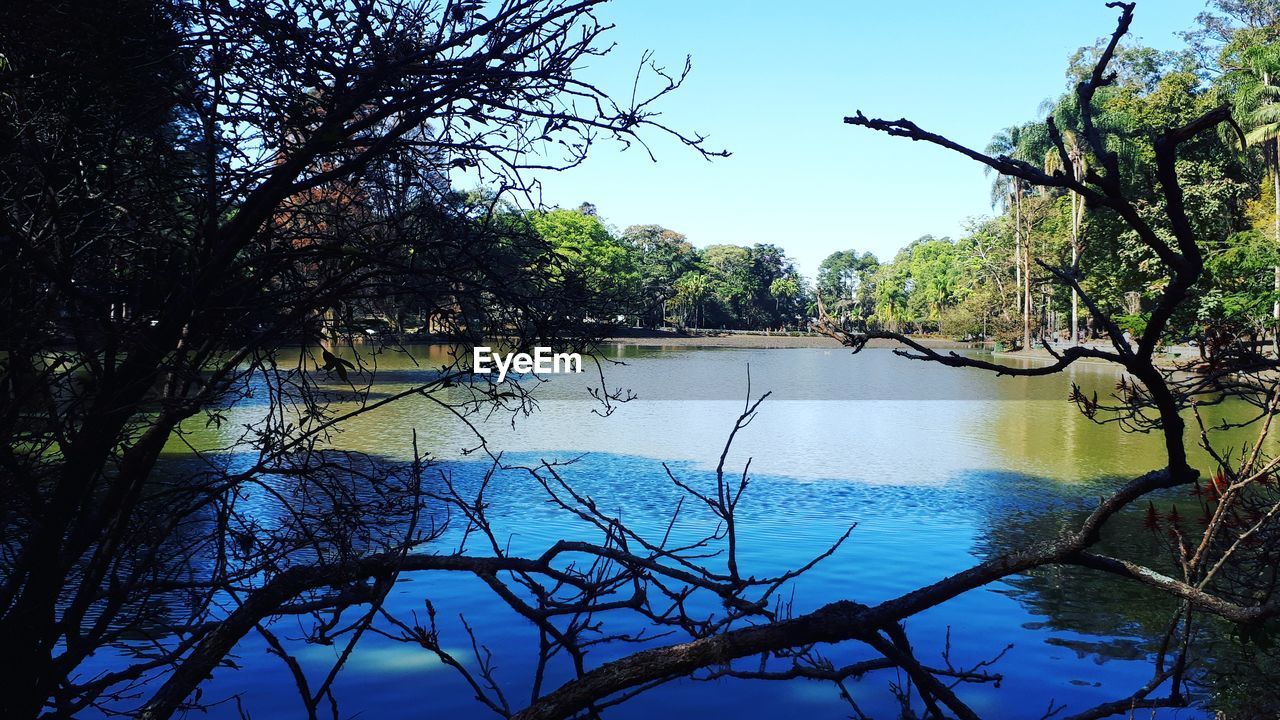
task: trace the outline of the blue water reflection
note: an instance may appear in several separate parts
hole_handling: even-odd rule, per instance
[[[511,464],[580,457],[563,471],[576,488],[638,529],[661,535],[678,494],[664,474],[663,461],[682,479],[705,487],[732,419],[740,411],[748,363],[755,388],[778,391],[730,455],[733,469],[753,456],[753,483],[739,509],[743,574],[767,575],[800,565],[827,548],[852,524],[857,526],[844,548],[793,584],[796,613],[845,597],[872,604],[952,574],[994,551],[1056,532],[1063,512],[1086,507],[1119,478],[1159,463],[1159,446],[1150,439],[1092,425],[1064,401],[1069,380],[1105,390],[1116,380],[1107,370],[1082,368],[1065,378],[1011,383],[982,374],[950,371],[870,351],[856,358],[824,350],[717,351],[622,348],[609,381],[639,389],[642,399],[600,419],[575,379],[555,378],[544,388],[539,412],[529,418],[498,418],[482,426],[493,447]],[[1128,616],[1151,597],[1106,579],[1045,572],[976,590],[910,620],[907,629],[922,659],[938,665],[949,633],[955,665],[970,665],[1013,645],[996,668],[1004,683],[962,686],[957,692],[984,717],[1039,717],[1051,701],[1068,704],[1066,714],[1128,695],[1150,679],[1154,628],[1146,618]],[[494,715],[475,701],[465,682],[423,649],[369,635],[334,686],[343,716],[481,718]],[[455,574],[408,574],[391,593],[387,608],[398,616],[425,615],[424,596],[438,609],[443,644],[462,660],[475,660],[459,612],[495,657],[504,690],[517,708],[525,703],[536,656],[536,632],[475,579]],[[609,713],[614,718],[721,716],[770,719],[786,713],[812,717],[848,717],[849,709],[826,684],[680,680],[649,691]],[[338,443],[397,461],[406,461],[415,428],[462,491],[477,484],[490,464],[458,455],[474,439],[424,403],[409,400],[353,422]],[[204,698],[240,698],[213,708],[209,717],[237,717],[241,705],[258,717],[296,717],[300,711],[287,668],[253,635],[203,688]],[[545,493],[527,473],[498,472],[487,492],[491,517],[516,554],[539,554],[558,538],[598,538],[546,501]],[[885,686],[895,675],[880,673],[850,685],[862,710],[872,717],[896,717],[897,707]],[[337,649],[293,643],[301,663],[314,674],[325,672]],[[389,394],[423,378],[422,371],[388,365],[376,388]],[[284,639],[303,637],[298,619],[282,619],[272,628]],[[688,514],[679,527],[691,536],[706,531],[710,519]],[[868,656],[852,644],[828,653],[838,663]],[[592,653],[593,664],[637,647],[631,645]],[[1136,526],[1114,542],[1145,542]],[[251,417],[256,408],[243,405],[228,427]],[[1208,717],[1202,711],[1182,710],[1157,717]],[[114,659],[104,653],[88,671],[109,667]],[[458,538],[447,534],[438,546],[448,552]],[[558,665],[548,687],[568,678]],[[1099,612],[1098,598],[1116,598]],[[876,390],[890,384],[910,390]]]

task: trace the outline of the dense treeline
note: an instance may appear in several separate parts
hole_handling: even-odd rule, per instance
[[[524,211],[485,194],[450,190],[447,171],[436,168],[417,180],[432,202],[398,189],[382,197],[327,187],[324,202],[343,204],[350,212],[396,215],[435,227],[441,220],[427,205],[445,207],[453,220],[505,236],[501,258],[466,258],[505,276],[554,285],[556,296],[587,310],[590,324],[746,329],[804,328],[823,311],[855,327],[1000,340],[1017,347],[1043,338],[1084,339],[1098,335],[1079,299],[1043,266],[1077,267],[1081,288],[1105,312],[1139,335],[1151,300],[1162,288],[1157,261],[1114,215],[1091,208],[1072,191],[1038,189],[1004,176],[992,176],[993,216],[970,219],[960,238],[922,236],[889,259],[847,248],[825,258],[814,278],[804,278],[779,244],[694,246],[681,232],[658,225],[610,226],[588,202],[576,209]],[[1160,130],[1189,120],[1216,106],[1229,105],[1240,128],[1198,138],[1184,149],[1177,170],[1188,189],[1189,219],[1208,251],[1210,280],[1175,328],[1183,338],[1211,349],[1228,337],[1251,336],[1274,341],[1280,313],[1280,69],[1280,0],[1214,0],[1186,35],[1184,50],[1161,51],[1135,44],[1122,45],[1111,65],[1117,78],[1096,93],[1097,124],[1146,215],[1161,223],[1166,200],[1159,191],[1150,139]],[[987,152],[1087,180],[1100,161],[1087,146],[1074,87],[1087,75],[1102,45],[1082,48],[1069,60],[1062,94],[1043,103],[1041,119],[1011,125],[993,136]],[[345,294],[315,318],[342,332],[388,327],[397,334],[418,329],[437,336],[492,324],[457,293],[457,279],[431,289],[432,301],[408,297],[421,283],[431,258],[405,256],[414,278],[399,280],[397,297],[364,304]],[[95,303],[120,317],[149,323],[165,300],[151,290],[94,283]],[[268,303],[247,328],[272,321]],[[166,172],[194,163],[190,148]],[[1052,143],[1052,132],[1062,134],[1065,153]]]
[[[710,157],[700,138],[654,123],[655,101],[678,88],[684,75],[645,69],[654,89],[619,101],[579,77],[582,61],[609,53],[594,0],[535,0],[495,4],[407,0],[238,2],[44,0],[6,3],[0,28],[0,638],[0,666],[5,668],[0,717],[126,715],[156,720],[210,706],[197,688],[247,635],[288,604],[310,613],[380,604],[385,592],[349,574],[367,562],[392,564],[372,573],[390,579],[447,525],[432,519],[450,503],[428,491],[415,435],[414,465],[334,444],[339,423],[397,400],[418,396],[458,414],[533,410],[516,382],[500,387],[471,371],[468,347],[501,335],[513,345],[588,349],[604,329],[593,315],[591,282],[518,216],[448,187],[448,172],[465,167],[495,186],[521,191],[520,173],[579,165],[595,141],[661,137]],[[380,353],[401,350],[376,328],[422,328],[456,344],[398,396],[368,392]],[[317,622],[322,644],[349,643],[331,678],[376,616],[372,612],[347,630]],[[175,462],[171,448],[189,442],[191,426],[226,431],[214,448]],[[300,693],[306,717],[324,711],[330,680]],[[273,509],[245,500],[262,489]],[[111,666],[88,666],[106,653]]]
[[[600,320],[649,327],[672,325],[693,328],[757,329],[804,326],[812,310],[812,292],[782,248],[772,244],[737,245],[719,244],[696,249],[682,234],[658,225],[633,225],[621,231],[611,230],[588,202],[576,210],[561,209],[528,213],[529,223],[586,283],[595,297],[592,306]]]
[[[755,329],[804,325],[822,310],[854,326],[1000,340],[1013,347],[1048,339],[1086,340],[1099,332],[1078,299],[1043,266],[1077,267],[1081,288],[1100,308],[1138,336],[1145,326],[1149,304],[1162,288],[1159,262],[1113,213],[1094,210],[1073,192],[1036,188],[1005,176],[992,176],[993,216],[970,219],[961,238],[922,236],[888,260],[849,248],[827,256],[812,282],[801,276],[782,249],[772,244],[692,246],[682,234],[653,224],[611,231],[590,206],[535,214],[531,220],[541,235],[594,280],[600,306],[628,324]],[[1275,0],[1214,0],[1186,33],[1184,50],[1160,51],[1133,43],[1121,46],[1111,65],[1117,77],[1096,93],[1097,125],[1147,219],[1168,232],[1151,143],[1158,131],[1187,122],[1218,105],[1229,105],[1239,126],[1194,139],[1183,148],[1177,170],[1188,191],[1189,220],[1207,250],[1210,280],[1175,329],[1184,339],[1211,349],[1227,337],[1275,338],[1280,281],[1278,167],[1280,156],[1280,3]],[[992,137],[987,152],[1088,181],[1099,160],[1087,146],[1075,86],[1087,77],[1103,45],[1082,48],[1069,60],[1062,94],[1043,103],[1042,118],[1009,126]],[[1067,152],[1058,152],[1051,133],[1060,132]]]
[[[1122,45],[1111,65],[1116,79],[1096,93],[1097,126],[1131,186],[1124,189],[1141,200],[1140,211],[1163,232],[1169,232],[1151,142],[1162,129],[1184,124],[1217,106],[1228,105],[1239,126],[1196,138],[1184,146],[1176,170],[1187,190],[1188,219],[1206,249],[1209,279],[1184,317],[1176,318],[1176,332],[1211,349],[1224,337],[1274,337],[1280,258],[1276,253],[1280,228],[1277,163],[1280,153],[1280,1],[1215,0],[1184,36],[1188,44],[1182,51],[1164,52],[1134,44]],[[1044,338],[1088,338],[1096,333],[1074,293],[1053,279],[1045,266],[1076,267],[1082,291],[1136,336],[1146,324],[1149,303],[1163,287],[1158,261],[1113,213],[1097,211],[1072,192],[1031,187],[1020,181],[999,175],[991,187],[996,216],[972,220],[960,239],[923,237],[903,249],[889,263],[851,250],[833,254],[823,262],[816,286],[832,314],[855,324],[901,331],[935,331],[958,336],[987,336],[1018,345]],[[1080,49],[1069,62],[1065,92],[1042,105],[1043,119],[1010,126],[993,137],[987,152],[1092,182],[1099,158],[1086,146],[1075,86],[1088,76],[1102,45]],[[1052,142],[1053,132],[1062,134],[1064,153]]]

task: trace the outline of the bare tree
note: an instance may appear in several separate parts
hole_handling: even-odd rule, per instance
[[[7,668],[0,716],[68,715],[130,696],[139,679],[161,674],[168,679],[146,705],[150,717],[169,716],[243,635],[271,615],[378,600],[393,573],[412,566],[494,568],[508,561],[412,556],[440,530],[424,520],[423,472],[332,449],[331,438],[345,420],[406,397],[432,397],[455,409],[529,410],[529,397],[517,388],[472,384],[465,352],[392,398],[368,392],[378,352],[394,348],[396,338],[384,332],[371,343],[363,321],[399,311],[437,317],[437,336],[462,346],[491,336],[584,349],[605,329],[587,315],[583,282],[498,199],[513,192],[537,193],[525,172],[574,166],[600,138],[629,144],[662,134],[705,154],[701,140],[660,124],[654,102],[680,85],[689,65],[671,74],[646,57],[625,103],[580,78],[583,63],[608,51],[595,0],[510,0],[490,5],[466,2],[268,0],[132,1],[108,7],[70,1],[14,4],[0,32],[0,415],[3,543],[0,549],[0,666]],[[161,456],[167,444],[185,442],[189,423],[223,424],[231,407],[256,400],[267,406],[260,420],[241,428],[230,448],[246,461],[233,467],[206,451],[192,467],[175,468]],[[117,672],[83,681],[76,668],[94,651],[137,633],[156,638],[156,647]],[[499,189],[493,199],[471,200],[448,189],[448,173],[464,171]],[[282,513],[269,523],[244,507],[247,496],[273,496]]]
[[[1076,391],[1073,398],[1089,417],[1137,431],[1160,433],[1167,464],[1119,486],[1080,519],[1062,518],[1068,528],[1055,539],[1002,553],[942,580],[872,606],[845,599],[801,615],[735,629],[669,647],[648,650],[602,666],[546,695],[515,717],[559,719],[589,710],[595,701],[710,667],[731,675],[734,661],[750,657],[791,664],[789,669],[753,673],[761,678],[817,677],[837,681],[882,667],[900,668],[913,679],[928,717],[978,718],[940,673],[917,660],[899,624],[915,614],[998,580],[1046,566],[1076,566],[1125,578],[1183,603],[1155,660],[1152,679],[1127,697],[1075,714],[1074,718],[1099,718],[1147,708],[1186,705],[1188,653],[1196,616],[1207,613],[1248,628],[1280,615],[1273,587],[1280,501],[1268,482],[1277,460],[1266,457],[1263,443],[1275,412],[1274,361],[1244,352],[1230,354],[1207,372],[1190,374],[1158,364],[1154,358],[1172,318],[1203,274],[1203,255],[1188,220],[1177,170],[1179,148],[1222,123],[1235,127],[1226,108],[1217,108],[1182,127],[1171,128],[1152,142],[1168,213],[1157,226],[1143,218],[1123,190],[1118,159],[1108,150],[1093,117],[1093,94],[1115,80],[1107,68],[1133,17],[1134,4],[1112,2],[1120,12],[1119,23],[1089,77],[1078,85],[1084,140],[1093,159],[1081,177],[1061,170],[1050,173],[1021,160],[985,155],[904,120],[881,120],[855,114],[846,123],[944,147],[1033,186],[1064,189],[1079,195],[1092,209],[1116,214],[1163,262],[1169,280],[1136,347],[1125,341],[1122,329],[1080,288],[1078,267],[1043,267],[1078,295],[1112,343],[1111,350],[1074,346],[1060,353],[1044,342],[1052,361],[1037,367],[1009,367],[968,355],[935,351],[895,332],[850,330],[825,317],[821,329],[858,352],[873,338],[888,338],[906,346],[898,353],[908,358],[1013,376],[1051,376],[1085,357],[1118,365],[1128,377],[1113,398],[1101,401]],[[1176,578],[1126,558],[1105,556],[1093,550],[1109,522],[1154,491],[1196,484],[1200,473],[1189,464],[1185,414],[1205,405],[1225,402],[1229,397],[1257,409],[1248,422],[1260,422],[1260,438],[1237,457],[1214,451],[1208,428],[1197,435],[1219,465],[1205,490],[1208,519],[1200,534],[1170,524],[1171,544],[1181,572]],[[808,662],[802,649],[848,641],[866,644],[884,660],[845,670]],[[1047,122],[1063,168],[1077,167],[1051,117]],[[1063,709],[1051,703],[1045,715],[1056,715]]]
[[[523,189],[522,174],[558,142],[566,154],[555,167],[576,164],[599,135],[630,141],[649,128],[702,151],[701,141],[658,125],[650,98],[619,104],[575,75],[583,60],[601,52],[594,0],[512,0],[496,3],[221,1],[175,5],[129,4],[120,16],[81,12],[81,27],[55,32],[65,17],[28,5],[4,40],[3,252],[3,519],[0,665],[9,669],[0,709],[7,716],[70,715],[89,707],[159,719],[202,704],[201,683],[249,633],[258,633],[291,672],[308,716],[337,708],[332,682],[362,638],[374,633],[418,645],[461,673],[482,703],[502,717],[589,717],[679,676],[827,680],[862,717],[848,680],[890,670],[907,679],[889,687],[907,708],[918,702],[927,717],[976,718],[959,685],[997,680],[990,660],[968,667],[921,660],[901,623],[959,595],[1035,568],[1070,565],[1123,577],[1182,602],[1148,684],[1077,719],[1183,704],[1193,619],[1206,612],[1248,627],[1280,614],[1280,604],[1256,571],[1274,566],[1276,499],[1265,483],[1275,465],[1259,441],[1238,457],[1219,453],[1210,521],[1201,536],[1173,533],[1180,578],[1095,550],[1108,523],[1153,491],[1194,484],[1184,412],[1231,395],[1252,404],[1265,435],[1276,407],[1270,360],[1226,353],[1207,374],[1175,375],[1152,359],[1170,320],[1203,273],[1176,172],[1178,148],[1231,118],[1220,108],[1154,141],[1168,226],[1152,227],[1125,197],[1117,163],[1092,122],[1092,101],[1134,10],[1126,3],[1109,44],[1078,91],[1092,160],[1083,178],[972,150],[906,121],[850,117],[846,122],[951,149],[1028,184],[1072,190],[1097,212],[1115,212],[1164,263],[1170,278],[1135,349],[1079,286],[1077,267],[1046,269],[1076,292],[1113,343],[1110,350],[1072,346],[1041,368],[1014,368],[930,349],[894,333],[853,331],[827,319],[822,328],[857,351],[876,336],[901,341],[906,357],[1006,375],[1049,375],[1085,357],[1116,363],[1130,377],[1111,399],[1074,397],[1090,418],[1162,435],[1167,464],[1119,486],[1089,512],[1065,517],[1060,537],[1000,553],[944,579],[871,606],[848,598],[796,615],[780,592],[797,576],[839,549],[843,536],[803,566],[762,579],[743,566],[737,509],[749,486],[749,467],[730,469],[730,448],[765,400],[751,396],[730,431],[710,487],[667,473],[681,497],[664,529],[643,533],[576,488],[560,465],[513,468],[494,452],[493,470],[525,472],[553,505],[594,532],[598,541],[557,541],[537,556],[512,555],[489,511],[488,482],[467,493],[422,457],[399,465],[335,448],[329,440],[346,419],[408,397],[423,397],[470,424],[476,412],[530,409],[522,388],[469,384],[464,362],[433,368],[424,381],[387,398],[369,392],[377,355],[342,331],[345,323],[393,301],[440,312],[455,343],[501,333],[518,345],[543,338],[585,346],[594,338],[577,289],[548,252],[493,202],[467,202],[440,187],[448,168],[476,168]],[[404,572],[468,573],[538,631],[537,664],[527,697],[508,697],[477,632],[469,662],[446,650],[429,600],[418,617],[397,616],[383,601]],[[231,443],[246,458],[232,466],[200,453],[197,468],[168,471],[160,456],[165,443],[183,440],[183,421],[224,422],[228,406],[264,397],[268,410]],[[308,677],[270,623],[281,617],[310,618],[307,640],[342,648],[329,673]],[[123,64],[104,94],[58,79],[93,74],[103,48],[73,42],[115,22],[131,29],[106,43]],[[74,672],[89,653],[127,637],[147,637],[153,646],[116,671],[85,680]],[[656,637],[673,641],[592,666],[587,651]],[[822,651],[837,642],[868,647],[871,660],[838,667]],[[673,530],[695,512],[715,529],[690,540]],[[250,507],[252,496],[269,496],[280,512],[264,518]],[[550,689],[549,668],[566,661],[573,679]],[[653,65],[661,97],[682,80]],[[650,631],[614,630],[615,616],[639,618]],[[457,547],[439,548],[449,527],[461,530]],[[279,348],[292,340],[303,346],[291,364]],[[477,429],[476,451],[490,451]]]

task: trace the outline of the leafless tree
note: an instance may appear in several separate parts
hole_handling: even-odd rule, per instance
[[[1074,398],[1091,417],[1162,435],[1168,463],[1116,488],[1055,539],[1000,553],[949,577],[872,606],[848,598],[799,614],[782,595],[790,581],[839,549],[846,534],[803,566],[764,578],[744,567],[737,509],[749,486],[749,465],[733,471],[728,451],[765,400],[749,393],[708,487],[667,471],[681,497],[663,530],[643,532],[580,491],[562,465],[512,466],[494,452],[493,472],[525,472],[556,507],[598,538],[554,542],[536,557],[511,554],[489,510],[488,481],[464,490],[423,457],[399,465],[335,448],[331,436],[349,418],[409,397],[424,397],[465,422],[495,407],[520,412],[533,401],[519,388],[469,384],[462,362],[431,370],[425,381],[387,398],[369,392],[376,347],[351,341],[342,324],[395,303],[445,311],[447,336],[460,344],[493,334],[587,346],[594,335],[572,282],[499,205],[451,196],[441,180],[450,168],[474,168],[523,190],[528,167],[576,165],[598,136],[633,142],[653,130],[704,152],[702,141],[659,124],[650,98],[619,103],[575,74],[583,61],[602,52],[595,0],[508,0],[497,3],[215,1],[169,5],[125,3],[126,12],[42,14],[33,4],[14,17],[24,32],[3,34],[2,271],[5,351],[0,386],[4,511],[0,549],[0,666],[7,668],[0,707],[5,716],[72,715],[88,707],[161,719],[202,704],[201,685],[247,635],[257,632],[291,672],[307,715],[338,714],[332,683],[361,639],[373,633],[418,645],[460,673],[482,703],[502,717],[593,717],[645,690],[679,677],[829,680],[862,718],[850,679],[892,672],[888,691],[932,717],[976,718],[959,685],[999,680],[991,659],[971,666],[920,659],[902,623],[966,592],[1042,567],[1070,565],[1127,578],[1182,602],[1148,683],[1128,697],[1075,715],[1088,718],[1183,703],[1192,620],[1205,612],[1248,627],[1280,614],[1280,603],[1256,570],[1273,567],[1277,501],[1268,487],[1274,464],[1259,441],[1241,455],[1221,454],[1204,502],[1212,515],[1201,536],[1172,533],[1182,573],[1177,577],[1094,550],[1108,522],[1154,491],[1197,483],[1187,452],[1185,412],[1230,395],[1252,403],[1265,434],[1277,406],[1267,361],[1243,354],[1197,376],[1174,375],[1153,360],[1166,326],[1203,271],[1176,174],[1178,147],[1231,118],[1220,108],[1155,140],[1160,182],[1168,202],[1167,227],[1152,227],[1124,196],[1118,165],[1091,122],[1092,95],[1111,81],[1107,66],[1133,15],[1129,4],[1091,76],[1079,86],[1086,141],[1095,157],[1082,179],[972,150],[907,122],[848,117],[848,123],[940,145],[1028,183],[1074,191],[1096,211],[1116,213],[1163,260],[1170,279],[1136,348],[1079,287],[1077,267],[1047,269],[1079,295],[1113,343],[1110,350],[1073,346],[1042,367],[1016,368],[928,349],[901,335],[823,326],[857,352],[874,336],[896,339],[907,357],[1007,375],[1047,375],[1086,357],[1116,363],[1131,379],[1110,399]],[[470,629],[474,660],[447,651],[428,596],[418,617],[395,614],[383,602],[397,577],[408,572],[464,573],[476,577],[540,635],[528,696],[508,696],[479,633]],[[162,448],[183,439],[184,421],[226,422],[226,408],[261,397],[268,410],[230,443],[244,459],[232,466],[200,453],[194,469],[166,467]],[[308,676],[271,623],[282,617],[310,618],[307,640],[341,647],[330,673]],[[126,638],[146,637],[152,646],[116,671],[86,679],[75,672],[88,654]],[[108,91],[89,93],[83,80],[104,56],[121,60]],[[875,657],[839,667],[823,653],[838,642],[860,645]],[[642,640],[655,645],[594,666],[588,651]],[[128,26],[103,48],[78,41],[112,22]],[[715,528],[691,540],[674,529],[695,513]],[[650,64],[662,97],[684,78]],[[552,689],[547,678],[556,663],[567,663],[572,679]],[[266,518],[248,506],[263,496],[280,511]],[[618,615],[642,620],[645,632],[614,624]],[[303,346],[293,363],[279,348],[291,341]],[[476,451],[491,451],[477,428]],[[551,164],[548,145],[566,153]]]
[[[528,411],[531,400],[521,389],[472,382],[465,352],[391,398],[369,392],[378,353],[394,349],[394,333],[369,337],[361,322],[407,311],[437,318],[436,336],[463,346],[499,336],[518,347],[541,342],[586,349],[604,328],[589,317],[583,284],[500,200],[514,192],[537,196],[527,171],[573,167],[602,139],[628,144],[663,135],[710,157],[701,139],[662,125],[654,102],[680,86],[689,65],[671,74],[646,56],[625,102],[580,78],[584,63],[609,51],[596,0],[412,1],[217,0],[196,2],[135,0],[110,6],[69,1],[13,3],[0,30],[0,431],[0,513],[0,665],[6,668],[0,716],[67,715],[136,696],[138,683],[159,673],[167,680],[145,704],[149,717],[169,716],[236,642],[270,616],[361,603],[377,607],[388,577],[413,566],[498,568],[510,561],[411,554],[441,531],[422,514],[428,503],[421,467],[395,467],[329,443],[344,421],[406,397],[430,397],[463,414],[483,408]],[[226,424],[229,409],[250,401],[265,405],[261,418],[233,432],[234,468],[206,450],[193,466],[176,467],[162,456],[167,444],[184,444],[191,423]],[[84,680],[77,669],[96,650],[141,633],[156,645],[116,672]],[[449,173],[465,171],[498,191],[476,200],[449,190]],[[271,496],[281,511],[268,521],[245,508],[249,496]]]
[[[1176,599],[1183,604],[1155,658],[1152,679],[1129,696],[1077,713],[1074,718],[1100,718],[1147,708],[1186,705],[1188,652],[1196,618],[1206,613],[1250,629],[1280,614],[1274,591],[1277,534],[1274,519],[1280,507],[1271,479],[1276,460],[1266,457],[1264,442],[1276,407],[1275,361],[1246,352],[1228,353],[1212,368],[1165,367],[1155,359],[1171,319],[1203,274],[1203,254],[1189,222],[1178,172],[1178,148],[1222,124],[1237,129],[1224,106],[1152,139],[1160,184],[1168,212],[1157,226],[1144,218],[1124,192],[1119,164],[1093,120],[1093,96],[1115,80],[1108,68],[1120,39],[1127,33],[1135,11],[1132,3],[1109,3],[1121,13],[1116,28],[1091,73],[1078,87],[1085,142],[1094,158],[1082,178],[1060,171],[1050,173],[1018,159],[989,156],[923,129],[908,120],[881,120],[855,114],[846,123],[946,148],[1031,185],[1073,191],[1098,212],[1114,212],[1163,263],[1169,279],[1144,333],[1132,347],[1121,329],[1079,285],[1079,267],[1043,267],[1078,295],[1112,343],[1110,349],[1076,346],[1059,353],[1046,341],[1049,363],[1031,367],[1007,366],[965,354],[940,352],[894,332],[850,330],[825,317],[821,329],[858,352],[873,338],[891,339],[906,346],[897,352],[907,358],[1010,376],[1052,376],[1085,358],[1117,364],[1126,378],[1114,397],[1100,401],[1077,391],[1072,396],[1086,414],[1102,422],[1118,422],[1129,430],[1158,433],[1163,441],[1167,464],[1117,487],[1082,518],[1063,517],[1068,529],[1056,538],[999,554],[942,580],[872,606],[845,599],[794,617],[737,628],[677,645],[644,651],[601,667],[541,698],[516,716],[522,718],[559,718],[587,711],[596,700],[706,668],[728,668],[744,658],[790,662],[789,669],[745,673],[759,678],[819,677],[837,681],[882,667],[899,668],[913,680],[928,717],[978,718],[940,673],[917,660],[899,623],[927,609],[1004,578],[1049,566],[1076,566],[1124,578]],[[1169,523],[1180,574],[1171,576],[1128,558],[1105,556],[1094,550],[1109,522],[1153,492],[1198,484],[1199,472],[1188,463],[1188,444],[1200,440],[1219,465],[1202,493],[1208,518],[1199,534]],[[1238,455],[1214,452],[1208,429],[1189,439],[1185,416],[1201,406],[1225,402],[1229,398],[1257,409],[1248,422],[1260,424],[1260,438]],[[884,658],[865,667],[841,669],[810,661],[800,649],[848,641],[867,644]],[[1065,169],[1072,166],[1061,134],[1049,118],[1049,128]],[[1045,715],[1057,716],[1063,708],[1050,702]]]

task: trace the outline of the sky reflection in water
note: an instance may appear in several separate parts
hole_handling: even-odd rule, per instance
[[[1161,465],[1157,439],[1093,425],[1065,401],[1070,381],[1105,396],[1118,377],[1106,367],[1080,366],[1064,377],[1028,380],[934,367],[871,349],[856,357],[839,350],[727,350],[624,347],[615,352],[627,364],[607,367],[608,385],[631,388],[641,397],[602,419],[583,389],[590,376],[555,377],[539,389],[540,411],[529,417],[492,419],[480,426],[491,444],[511,463],[582,457],[564,471],[579,490],[636,525],[662,532],[675,497],[660,462],[689,482],[706,483],[734,417],[741,411],[749,364],[754,392],[775,392],[734,448],[731,469],[751,458],[753,482],[740,511],[744,573],[761,575],[802,564],[856,522],[857,528],[844,548],[795,584],[798,613],[842,597],[872,604],[962,569],[984,554],[1057,530],[1051,510],[1082,507],[1120,477]],[[1141,606],[1144,596],[1109,580],[1069,578],[1084,588],[1063,593],[1064,577],[1049,572],[972,592],[911,620],[907,628],[923,659],[937,663],[949,626],[955,663],[968,664],[1014,644],[996,670],[1007,675],[1002,687],[965,686],[961,696],[990,717],[1039,716],[1051,698],[1075,711],[1129,694],[1150,677],[1145,659],[1155,619],[1125,616],[1125,607],[1086,608],[1083,601],[1109,594]],[[370,717],[491,717],[455,675],[422,650],[369,637],[337,684],[343,714]],[[425,593],[439,610],[446,645],[472,657],[456,613],[462,612],[495,655],[514,704],[519,705],[533,665],[532,628],[495,602],[480,582],[462,577],[409,575],[393,590],[388,607],[405,615],[421,610]],[[649,692],[610,713],[616,718],[729,713],[749,719],[802,711],[807,717],[844,717],[849,713],[830,686],[806,682],[779,684],[721,681],[714,686],[685,680]],[[460,485],[474,484],[487,466],[458,452],[476,443],[463,427],[425,401],[405,400],[350,423],[337,444],[400,460],[410,458],[412,429]],[[508,473],[497,476],[489,493],[496,522],[510,534],[513,552],[539,553],[560,536],[595,538],[549,506],[527,475]],[[256,717],[292,717],[299,711],[286,669],[252,637],[238,651],[239,671],[221,670],[204,688],[206,698],[239,692]],[[889,716],[893,709],[883,672],[853,685],[861,707],[873,717]],[[384,355],[377,390],[390,393],[420,381],[426,371]],[[223,431],[202,429],[190,438],[196,444],[222,444],[261,408],[249,403],[232,411]],[[335,650],[312,645],[299,651],[303,665],[323,673]],[[1111,544],[1151,543],[1138,529],[1121,527]],[[295,620],[282,620],[276,628],[282,637],[301,636]],[[863,656],[851,646],[830,654],[837,662]],[[685,532],[704,530],[706,518],[690,517]],[[426,366],[438,350],[417,348]],[[236,716],[230,703],[213,716]]]

